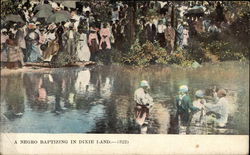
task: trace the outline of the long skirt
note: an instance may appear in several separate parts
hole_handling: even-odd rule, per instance
[[[23,65],[24,64],[23,61],[23,56],[22,49],[20,47],[16,46],[8,46],[7,55],[7,61],[10,62],[19,62]]]
[[[68,39],[66,43],[65,49],[63,50],[67,50],[65,52],[69,53],[71,57],[70,60],[71,58],[71,62],[75,62],[77,59],[77,55],[76,51],[77,53],[76,48],[76,44],[74,39]]]
[[[91,45],[89,47],[91,54],[91,59],[89,60],[95,61],[96,55],[99,50],[99,47],[96,40],[94,39],[91,40]]]
[[[28,62],[35,62],[39,61],[40,57],[41,59],[41,54],[39,46],[35,44],[31,44],[27,49],[28,54],[29,52]]]
[[[0,50],[1,54],[1,62],[7,62],[8,61],[7,58],[7,49],[6,44],[2,44],[1,47],[1,52]]]
[[[51,42],[48,44],[48,46],[43,53],[43,57],[45,61],[50,61],[54,54],[55,55],[59,50],[59,45],[57,41],[55,40]]]
[[[77,48],[77,56],[78,60],[83,61],[89,61],[90,59],[91,53],[90,55],[90,50],[86,42],[85,41],[81,41],[81,39],[78,43]]]

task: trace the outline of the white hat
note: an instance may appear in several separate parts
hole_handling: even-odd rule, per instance
[[[198,97],[203,98],[204,96],[204,91],[200,90],[198,90],[195,92],[195,96]]]
[[[140,86],[143,87],[149,87],[149,85],[148,81],[144,80],[143,79],[140,83]]]
[[[181,85],[179,88],[179,92],[185,93],[188,92],[188,86],[186,85]]]
[[[5,28],[1,30],[2,34],[4,32],[7,32],[7,29]]]

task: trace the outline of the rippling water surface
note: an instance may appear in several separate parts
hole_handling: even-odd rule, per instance
[[[141,133],[135,121],[135,104],[133,101],[133,93],[138,87],[139,80],[148,80],[151,86],[151,93],[154,100],[155,104],[150,114],[146,133],[155,134],[178,134],[182,131],[178,129],[177,123],[172,119],[175,113],[174,98],[177,93],[179,84],[187,84],[190,88],[190,92],[191,96],[197,89],[210,89],[215,86],[226,89],[236,94],[235,99],[237,99],[235,103],[236,107],[235,112],[230,116],[228,124],[225,129],[207,129],[207,134],[249,134],[249,63],[226,62],[218,64],[209,64],[197,69],[183,69],[174,67],[158,66],[152,66],[145,68],[137,68],[129,66],[95,66],[91,68],[62,68],[54,71],[43,73],[24,73],[2,76],[1,77],[1,131],[15,133]],[[199,134],[200,129],[192,128],[191,134]]]

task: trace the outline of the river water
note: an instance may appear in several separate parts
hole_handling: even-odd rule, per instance
[[[220,129],[213,127],[201,127],[202,129],[206,128],[206,134],[249,134],[249,63],[231,62],[225,62],[217,64],[205,64],[203,67],[195,69],[184,69],[177,67],[169,67],[157,65],[144,68],[140,68],[131,66],[119,66],[115,65],[103,66],[93,66],[89,68],[61,68],[50,72],[38,73],[23,73],[1,76],[1,131],[7,133],[117,133],[121,134],[126,133],[140,133],[141,131],[135,120],[135,104],[133,100],[133,93],[139,86],[140,80],[148,80],[151,86],[150,93],[154,100],[154,105],[150,112],[146,133],[151,134],[181,134],[178,123],[173,119],[176,111],[174,99],[177,94],[179,85],[186,84],[190,87],[190,94],[192,98],[195,91],[201,89],[209,90],[216,86],[219,88],[224,88],[231,92],[234,92],[234,111],[230,116],[226,128]],[[194,134],[201,134],[199,129],[193,127],[191,133]]]

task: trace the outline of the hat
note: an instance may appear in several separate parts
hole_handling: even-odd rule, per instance
[[[188,92],[188,86],[186,85],[181,85],[179,88],[179,92],[185,93]]]
[[[204,92],[202,90],[198,90],[195,92],[195,96],[201,98],[205,97],[204,96]]]
[[[144,80],[143,80],[140,82],[140,86],[143,87],[148,87],[149,88],[150,87],[148,83],[148,81]]]
[[[7,32],[7,29],[5,28],[1,30],[2,34],[4,32]]]
[[[226,96],[227,93],[225,89],[219,89],[217,93],[218,96]]]

